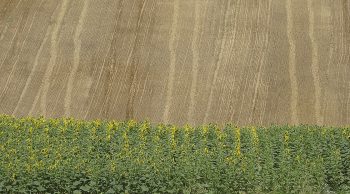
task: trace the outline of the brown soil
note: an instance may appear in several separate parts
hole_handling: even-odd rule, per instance
[[[346,125],[350,123],[350,4],[349,0],[59,0],[0,0],[0,113],[11,114],[18,116],[41,115],[48,117],[71,116],[77,118],[94,119],[98,118],[123,120],[133,118],[139,120],[147,119],[154,122],[203,124],[211,122],[220,123],[232,122],[241,125],[295,124]]]

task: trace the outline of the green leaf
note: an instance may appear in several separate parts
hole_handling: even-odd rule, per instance
[[[82,183],[80,181],[76,181],[72,184],[75,186],[77,186]]]
[[[183,193],[186,194],[190,194],[192,192],[189,190],[183,190]]]
[[[119,191],[123,190],[123,186],[122,185],[117,185],[116,188],[117,190],[118,188],[118,192]]]
[[[145,181],[147,179],[145,177],[141,177],[140,179],[141,181]]]
[[[110,189],[105,193],[108,194],[114,194],[116,192],[112,189]]]
[[[170,189],[172,190],[167,190],[168,193],[175,193],[176,192],[175,189]]]
[[[38,191],[42,192],[46,190],[43,186],[40,185],[37,189],[38,189]]]
[[[210,186],[207,184],[202,184],[201,186],[205,188],[208,188]]]
[[[79,180],[84,182],[88,180],[89,179],[83,178],[79,178],[81,179]]]
[[[91,180],[90,185],[92,187],[96,185],[96,182],[92,181]]]
[[[89,185],[83,185],[85,186],[81,186],[80,189],[86,192],[89,192],[91,188]]]
[[[40,185],[40,182],[39,181],[33,181],[32,185],[33,184],[34,185],[38,185],[36,186]]]
[[[80,194],[83,193],[79,190],[75,190],[74,189],[73,194]]]
[[[12,187],[13,186],[9,185],[5,187],[8,192]]]
[[[143,185],[142,184],[141,189],[143,192],[148,192],[149,190],[149,188],[147,186]]]

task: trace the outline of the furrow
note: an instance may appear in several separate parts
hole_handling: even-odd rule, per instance
[[[198,76],[199,56],[199,47],[198,43],[199,33],[199,23],[200,21],[199,4],[197,0],[193,0],[195,1],[195,9],[194,7],[195,18],[193,35],[192,44],[192,53],[193,57],[192,74],[192,79],[190,91],[190,102],[188,114],[188,118],[190,123],[194,123],[195,122],[194,117],[194,113],[196,96],[197,82]]]
[[[167,92],[166,97],[164,112],[163,117],[163,122],[167,123],[169,122],[170,110],[173,96],[173,92],[175,77],[176,56],[176,46],[175,44],[177,37],[178,20],[179,14],[179,0],[174,0],[173,16],[173,20],[170,38],[169,43],[170,59],[170,63],[169,70],[167,87],[166,92]]]
[[[59,33],[60,28],[61,29],[64,16],[66,15],[66,13],[68,6],[68,0],[63,0],[61,6],[57,19],[55,22],[52,33],[51,38],[51,43],[50,58],[47,69],[46,70],[44,75],[42,85],[43,83],[43,87],[40,105],[41,110],[43,115],[46,116],[47,96],[50,85],[50,79],[51,79],[54,67],[55,67],[58,54]]]
[[[90,0],[83,0],[84,4],[79,18],[78,24],[75,31],[74,38],[74,61],[72,69],[69,75],[67,86],[66,97],[65,95],[64,104],[65,116],[67,116],[71,115],[71,108],[72,94],[74,82],[79,66],[80,62],[80,58],[81,44],[82,43],[81,36],[84,24],[85,19],[87,15],[87,11],[89,6]]]
[[[315,20],[313,7],[312,6],[312,0],[307,0],[307,5],[309,13],[309,36],[311,41],[312,57],[312,62],[311,66],[315,91],[315,111],[316,121],[317,125],[322,125],[323,121],[321,114],[321,104],[320,100],[321,96],[321,91],[319,73],[318,49],[319,48],[317,42],[315,38],[315,34],[314,25],[315,27],[314,20]]]
[[[287,21],[287,31],[288,41],[290,46],[289,51],[289,73],[291,85],[291,123],[293,124],[297,124],[299,123],[298,118],[298,113],[297,109],[298,101],[298,89],[296,73],[296,59],[295,42],[293,38],[293,21],[292,4],[292,0],[286,0]]]

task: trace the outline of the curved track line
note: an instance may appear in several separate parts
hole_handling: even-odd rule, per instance
[[[15,8],[17,9],[20,4],[22,1],[23,0],[21,0],[16,4]]]
[[[248,18],[244,20],[244,25],[243,25],[245,30],[244,33],[245,34],[243,39],[245,40],[245,37],[249,37],[247,42],[242,42],[243,45],[245,43],[246,46],[244,50],[244,56],[242,61],[244,65],[250,63],[251,57],[249,56],[253,55],[249,51],[255,47],[256,37],[252,38],[253,29],[252,28],[253,23],[253,19],[247,16],[251,14],[249,11],[248,7],[246,7],[244,13],[244,18]],[[236,122],[239,123],[242,115],[242,110],[244,110],[244,106],[245,98],[249,89],[247,86],[248,81],[248,77],[243,74],[249,73],[250,68],[242,68],[241,70],[240,83],[242,84],[237,92],[240,96],[241,96],[239,105],[239,109]],[[243,87],[243,91],[239,93],[239,92]],[[247,3],[246,6],[248,6]]]
[[[251,123],[253,119],[253,115],[255,111],[256,106],[256,102],[258,95],[258,90],[260,86],[262,70],[266,59],[266,57],[268,50],[269,34],[268,30],[265,35],[265,38],[263,42],[263,48],[264,48],[261,55],[262,55],[260,62],[258,66],[258,70],[257,77],[254,90],[253,100],[252,105],[252,109],[249,120],[249,123]],[[270,12],[268,12],[267,15],[267,24],[265,25],[269,26],[270,24]],[[258,13],[258,17],[257,18],[259,24],[259,11]],[[260,11],[260,4],[257,6],[259,6],[258,10]],[[271,1],[271,0],[269,2],[270,5]]]
[[[28,77],[24,88],[21,93],[20,97],[16,106],[13,112],[13,114],[16,114],[18,110],[20,104],[23,100],[24,96],[26,93],[28,89],[29,85],[32,81],[34,74],[37,70],[39,63],[39,58],[43,50],[43,48],[45,44],[47,41],[49,35],[51,31],[51,27],[49,26],[47,29],[46,33],[43,40],[40,45],[39,49],[35,57],[34,64],[30,73],[29,77]]]
[[[131,64],[131,73],[129,77],[132,80],[130,86],[129,85],[128,98],[126,108],[126,118],[127,120],[134,119],[135,115],[135,95],[138,93],[140,85],[140,81],[138,82],[136,87],[136,80],[138,73],[138,69],[136,65],[135,64]],[[132,49],[133,53],[136,48],[137,42],[139,42],[139,33],[141,25],[141,22],[144,14],[147,1],[143,1],[145,2],[142,2],[142,7],[139,15],[137,24],[136,37],[134,44],[134,48]],[[151,20],[151,18],[145,28],[146,34],[148,34],[150,28]],[[147,57],[145,61],[147,61],[150,51],[148,51]],[[141,42],[144,42],[146,38],[146,36],[145,36]],[[153,12],[154,5],[152,6],[152,10]],[[128,61],[127,65],[130,61],[128,57]],[[113,102],[113,106],[114,108],[114,104]],[[151,15],[150,13],[149,16]]]
[[[146,76],[144,81],[143,81],[141,94],[138,101],[139,106],[141,106],[143,97],[145,92],[146,85],[148,82],[150,70],[151,66],[152,66],[151,63],[148,63],[146,72],[147,72]],[[155,11],[156,2],[154,1],[151,7],[152,7],[151,11],[149,13],[149,17],[150,19],[147,28],[147,32],[145,33],[151,37],[152,33],[153,30],[151,25],[153,25],[154,21],[153,14],[155,13],[154,9]],[[148,49],[147,56],[145,61],[150,61],[148,60],[149,58],[151,53],[151,49]],[[150,40],[145,34],[143,41],[147,40],[151,41],[151,39]],[[113,106],[114,108],[114,103]],[[141,84],[140,82],[139,84]]]
[[[68,6],[68,0],[63,0],[60,11],[58,15],[57,20],[54,26],[51,38],[51,43],[50,60],[43,79],[43,84],[42,96],[40,105],[42,112],[43,115],[46,116],[47,96],[50,85],[50,79],[52,75],[54,67],[55,67],[58,53],[59,32],[60,28],[61,28],[63,19],[66,13]]]
[[[171,103],[172,103],[172,99],[174,84],[175,79],[176,53],[176,48],[175,44],[176,38],[176,34],[178,26],[179,6],[179,0],[174,0],[173,19],[172,28],[169,42],[170,60],[169,73],[168,77],[169,77],[167,85],[167,90],[165,106],[163,117],[163,122],[168,123],[169,119]]]
[[[133,63],[135,62],[130,62],[135,51],[137,46],[137,42],[139,41],[139,33],[142,19],[147,1],[143,1],[141,9],[139,14],[138,17],[136,28],[136,32],[135,37],[134,44],[128,56],[126,66],[126,70],[130,65],[131,72],[129,76],[131,83],[129,87],[127,104],[126,105],[126,112],[125,116],[127,120],[133,119],[134,115],[134,102],[135,94],[137,93],[137,89],[135,89],[136,78],[138,73],[138,71],[137,66]],[[148,31],[148,25],[145,30]],[[124,79],[125,81],[126,79],[126,75]],[[113,105],[114,107],[114,102]]]
[[[113,89],[114,88],[118,88],[118,90],[117,94],[115,98],[115,102],[118,102],[120,91],[126,87],[126,84],[121,81],[118,82],[118,87],[113,87],[112,85],[117,76],[118,72],[119,72],[119,68],[115,68],[115,64],[110,63],[109,66],[109,71],[107,71],[107,75],[105,77],[109,80],[104,82],[108,84],[104,93],[103,92],[105,98],[100,106],[101,107],[99,112],[98,114],[101,118],[101,114],[105,114],[102,116],[106,117],[112,109],[109,107],[114,107],[114,103],[112,106],[111,103],[111,95],[109,95]],[[137,1],[138,0],[134,1],[133,0],[132,6],[129,12],[129,18],[131,18],[133,13],[134,8]],[[129,64],[125,65],[122,81],[126,79],[127,72]],[[124,47],[126,38],[124,35],[120,49],[121,47],[124,51]],[[130,51],[128,55],[129,56],[131,57],[130,53],[133,52],[134,47],[135,46],[130,46]],[[132,20],[128,20],[127,24],[127,28],[130,28],[130,24],[132,23]],[[135,36],[133,44],[134,45],[137,38]],[[112,41],[118,40],[118,36],[116,39],[112,39]],[[102,91],[98,97],[98,100],[102,94]],[[111,57],[115,54],[114,53],[110,55],[108,56]],[[122,16],[120,15],[119,15],[117,20]],[[118,27],[118,23],[116,23],[116,28]],[[117,31],[113,32],[118,34]],[[113,48],[112,50],[114,52],[115,52]],[[141,12],[143,12],[142,9]]]
[[[213,95],[214,87],[216,84],[219,71],[221,64],[223,60],[223,53],[225,49],[224,49],[226,42],[227,36],[226,27],[228,26],[227,22],[228,16],[228,11],[226,10],[224,18],[224,30],[222,39],[220,47],[219,56],[218,63],[217,61],[216,67],[214,73],[213,81],[210,88],[210,92],[207,107],[205,112],[204,123],[208,122],[207,121],[209,116],[209,111],[211,107],[213,99]],[[229,0],[227,8],[228,7],[230,7],[230,2]]]
[[[188,114],[189,121],[190,123],[194,123],[194,110],[196,94],[197,84],[198,75],[199,57],[199,51],[198,53],[199,48],[198,44],[199,34],[199,24],[200,20],[199,7],[199,3],[195,0],[195,6],[194,10],[195,14],[195,18],[193,35],[192,46],[193,63],[192,70],[192,79],[190,91],[190,104]]]
[[[17,55],[16,54],[16,59],[14,63],[11,68],[11,71],[8,77],[7,78],[5,85],[0,95],[1,97],[0,96],[1,102],[6,93],[13,78],[15,70],[17,66],[20,56],[22,53],[23,48],[30,33],[32,28],[33,23],[38,12],[38,10],[36,10],[30,23],[30,25],[20,47],[20,49]],[[25,30],[28,22],[29,15],[28,13],[26,20],[25,25],[24,23],[23,31]],[[41,7],[42,1],[40,2],[39,8]]]
[[[239,17],[242,11],[241,12],[242,2],[243,1],[239,0],[237,2],[237,4],[235,7],[237,8],[234,18],[231,19],[231,22],[233,19],[234,23],[233,34],[232,41],[232,45],[230,49],[231,51],[232,49],[232,54],[230,57],[229,61],[231,61],[239,57],[236,56],[240,54],[237,52],[236,54],[234,46],[236,44],[237,38],[236,39],[237,35],[238,23]],[[229,94],[230,96],[234,96],[234,100],[237,99],[237,95],[238,92],[234,93],[236,92],[234,91],[238,89],[238,87],[236,87],[236,80],[237,76],[234,76],[234,78],[232,82],[232,89]],[[233,106],[234,102],[232,99],[229,103],[229,119],[232,120],[233,120],[234,110]],[[234,68],[234,72],[236,75],[237,71],[237,67]],[[237,60],[234,61],[237,62]],[[233,94],[237,94],[235,95]]]
[[[31,108],[28,114],[28,115],[32,115],[33,112],[37,104],[42,91],[42,88],[40,88],[37,93],[37,95],[36,95]]]
[[[4,56],[0,65],[0,69],[2,69],[2,67],[11,50],[12,47],[10,46],[13,44],[14,40],[16,37],[18,33],[19,27],[20,24],[23,19],[23,15],[22,14],[21,20],[18,20],[17,25],[15,29],[16,29],[14,34],[12,38],[10,44],[9,42],[9,47],[7,51],[5,56]]]
[[[316,121],[317,125],[322,125],[323,121],[321,114],[321,104],[320,100],[321,92],[320,82],[319,73],[318,49],[318,45],[314,34],[315,30],[314,29],[315,24],[314,23],[314,11],[312,6],[312,2],[311,0],[307,0],[307,5],[309,13],[309,36],[311,41],[312,57],[312,63],[311,65],[313,78],[315,90],[315,111]]]
[[[237,28],[238,15],[239,16],[241,11],[240,7],[241,3],[241,0],[237,0],[230,10],[234,14],[232,18],[231,16],[228,22],[234,24],[227,30],[230,32],[230,36],[227,49],[225,49],[227,54],[224,55],[228,57],[227,58],[226,61],[230,63],[233,62],[233,59],[236,59],[237,53],[235,52]],[[226,83],[220,88],[224,91],[229,91],[228,94],[229,96],[233,96],[233,90],[236,86],[235,87],[235,82],[236,76],[233,75],[236,73],[237,67],[234,65],[229,65],[227,66],[232,66],[231,68],[226,66],[226,68],[224,68],[224,71],[232,71],[233,81],[228,80],[226,81],[227,78],[226,75],[223,83]],[[226,100],[225,99],[224,95],[221,95],[220,99],[218,101],[219,105],[216,106],[220,108],[217,114],[219,115],[223,112],[224,115],[226,113],[221,110],[225,107],[229,107],[232,103],[231,99],[230,101]],[[224,116],[223,117],[226,119]]]
[[[74,82],[76,74],[77,73],[80,62],[81,40],[81,35],[85,19],[87,14],[87,10],[89,6],[90,0],[83,0],[84,4],[80,15],[79,18],[78,24],[75,31],[74,38],[74,61],[72,69],[69,75],[69,79],[68,79],[66,95],[64,100],[64,104],[65,116],[69,116],[71,112],[71,103],[73,87]]]
[[[106,67],[106,61],[110,54],[112,47],[113,41],[114,43],[116,33],[114,31],[111,36],[111,41],[109,45],[108,49],[105,56],[103,60],[102,67],[101,67],[99,72],[98,75],[97,83],[95,84],[94,91],[93,93],[87,109],[85,113],[84,119],[86,119],[87,118],[92,105],[97,92],[96,90],[97,90],[101,80],[102,75]],[[119,5],[119,10],[117,14],[116,15],[116,19],[114,28],[118,27],[119,21],[119,20],[121,16],[124,0],[120,0],[118,1]],[[101,93],[96,97],[98,98],[100,97]]]
[[[292,5],[292,0],[286,0],[287,21],[287,31],[288,41],[290,46],[289,51],[289,72],[291,84],[291,123],[293,124],[297,124],[299,123],[298,118],[298,113],[297,109],[298,101],[298,89],[296,73],[296,66],[295,55],[296,57],[295,51],[296,47],[293,38],[292,29],[293,31],[293,17],[292,8],[291,3]]]
[[[268,5],[267,23],[268,26],[270,26],[271,19],[272,7],[272,0],[269,0]],[[265,112],[267,101],[266,99],[264,100],[265,102],[262,106],[263,108],[261,116],[260,114],[259,124],[262,124],[263,122],[263,117],[265,116]],[[265,49],[268,49],[269,37],[269,32],[267,32],[266,35],[266,46],[267,48]],[[267,98],[267,94],[266,96],[265,98]]]
[[[5,36],[6,33],[8,29],[8,24],[7,24],[2,31],[0,37],[0,41],[2,41]]]

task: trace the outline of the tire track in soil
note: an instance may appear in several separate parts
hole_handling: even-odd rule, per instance
[[[87,10],[89,6],[90,0],[83,0],[83,7],[80,15],[79,18],[78,24],[75,31],[74,38],[74,57],[73,66],[68,78],[66,95],[64,99],[64,104],[65,116],[70,116],[71,114],[72,92],[76,74],[78,70],[80,63],[80,58],[81,46],[82,42],[81,38],[82,30],[83,32],[84,21],[87,15]]]
[[[67,10],[69,1],[67,0],[63,0],[61,6],[57,19],[53,28],[53,29],[51,37],[51,43],[50,58],[47,69],[46,70],[44,75],[42,84],[43,84],[42,88],[42,93],[40,105],[41,110],[43,115],[47,116],[46,110],[47,102],[47,98],[48,92],[50,85],[50,80],[52,76],[53,70],[55,66],[57,61],[58,53],[59,33],[60,28],[61,30],[63,20]]]

